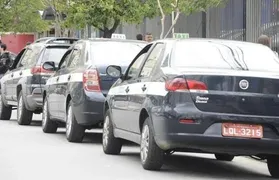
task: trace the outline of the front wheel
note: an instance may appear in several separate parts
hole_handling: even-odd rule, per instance
[[[105,116],[105,118],[103,128],[103,139],[102,137],[103,150],[105,154],[117,155],[120,154],[122,148],[122,144],[121,139],[115,138],[113,131],[113,125],[110,116],[109,110],[107,110]]]
[[[23,101],[22,90],[19,94],[18,99],[17,116],[17,121],[19,125],[30,125],[32,120],[33,112],[30,111],[26,109],[26,106],[24,100]]]
[[[10,120],[12,112],[12,106],[5,106],[5,105],[2,99],[2,97],[0,94],[0,120]]]
[[[268,169],[272,177],[277,179],[278,177],[279,179],[279,156],[271,156],[267,158],[267,161]]]
[[[164,151],[158,147],[158,146],[155,141],[154,137],[154,133],[152,130],[152,128],[151,123],[149,118],[146,118],[142,130],[141,138],[140,151],[141,162],[144,169],[149,170],[160,170],[163,164]]]

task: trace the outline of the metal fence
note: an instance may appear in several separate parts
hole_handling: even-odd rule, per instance
[[[227,0],[227,3],[221,7],[211,9],[204,13],[196,13],[186,17],[181,15],[175,28],[175,33],[189,33],[191,37],[218,38],[236,40],[254,42],[256,42],[258,37],[262,34],[268,35],[272,41],[272,48],[277,51],[279,51],[279,0]],[[136,35],[140,33],[144,34],[148,32],[152,33],[155,39],[159,39],[161,30],[161,25],[160,18],[159,17],[152,19],[144,19],[142,23],[138,25],[127,25],[129,24],[122,25],[117,29],[116,33],[125,33],[128,39],[136,39]],[[165,29],[169,28],[171,24],[171,17],[166,17]],[[90,31],[91,34],[85,36],[90,37],[93,32],[98,36],[95,31]]]

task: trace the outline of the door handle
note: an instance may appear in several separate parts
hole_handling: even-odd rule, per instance
[[[126,91],[127,94],[129,91],[129,87],[127,87],[125,91]]]
[[[142,91],[146,91],[147,87],[146,89],[146,85],[145,85],[142,87]]]
[[[57,77],[56,81],[59,81],[59,77]]]
[[[21,77],[22,74],[22,71],[19,73]]]
[[[68,82],[71,78],[71,75],[68,76]]]
[[[14,77],[14,74],[12,72],[11,77]]]

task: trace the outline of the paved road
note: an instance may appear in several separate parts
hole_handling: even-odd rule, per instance
[[[101,146],[101,133],[91,131],[87,133],[84,143],[80,144],[74,144],[66,142],[65,131],[62,127],[57,134],[43,134],[40,126],[42,122],[36,121],[30,126],[19,127],[15,119],[10,121],[0,121],[0,180],[87,180],[89,179],[102,180],[178,180],[227,179],[261,179],[270,179],[268,171],[265,163],[255,161],[245,157],[237,158],[232,162],[219,162],[214,159],[212,155],[182,154],[175,154],[166,158],[166,164],[160,172],[152,172],[143,170],[140,163],[139,156],[139,148],[131,144],[124,146],[121,156],[108,156],[103,154]],[[35,119],[39,120],[41,116],[36,116]],[[14,113],[12,119],[16,118]]]

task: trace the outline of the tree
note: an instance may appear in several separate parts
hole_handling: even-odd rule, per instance
[[[156,13],[154,9],[151,7],[150,2],[153,0],[142,1],[144,0],[93,0],[95,1],[89,0],[72,0],[71,8],[68,15],[67,20],[70,24],[75,24],[82,28],[83,28],[87,25],[93,26],[103,32],[103,38],[110,38],[117,28],[121,23],[138,24],[142,22],[145,17],[154,17]]]
[[[212,7],[216,7],[225,2],[227,0],[157,0],[157,6],[160,11],[161,19],[161,24],[162,26],[160,38],[162,39],[167,37],[169,35],[176,24],[179,18],[181,13],[185,14],[187,16],[193,13],[198,12],[205,11],[210,8]],[[175,12],[175,14],[176,14],[171,26],[168,30],[166,34],[165,33],[165,18],[166,16],[172,14],[170,13]]]
[[[55,36],[58,37],[64,37],[73,36],[74,29],[75,29],[73,25],[69,24],[69,23],[67,24],[65,20],[67,16],[70,6],[70,0],[41,0],[43,3],[46,9],[52,12],[54,17],[53,21],[52,22],[55,28]]]
[[[45,30],[48,28],[48,24],[42,20],[40,15],[39,10],[43,8],[42,4],[36,0],[0,0],[0,9],[1,7],[0,16],[0,31],[3,32],[36,32]]]
[[[40,32],[48,29],[49,28],[48,23],[43,20],[42,19],[39,10],[43,10],[44,6],[43,5],[40,1],[36,0],[23,0],[17,1],[19,0],[14,0],[10,2],[11,7],[10,11],[12,15],[11,14],[10,28],[9,26],[10,31],[17,32]]]

